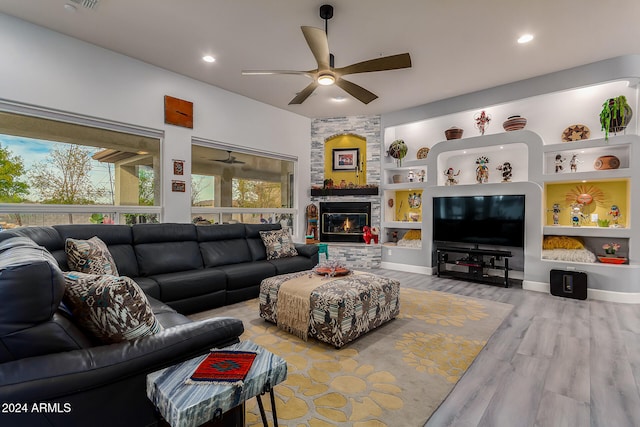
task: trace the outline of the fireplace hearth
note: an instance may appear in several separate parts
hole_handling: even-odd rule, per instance
[[[363,228],[366,226],[371,226],[371,202],[320,202],[320,242],[363,242]]]

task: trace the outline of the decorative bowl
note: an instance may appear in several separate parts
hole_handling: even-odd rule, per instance
[[[620,167],[620,161],[618,157],[611,155],[604,155],[606,156],[601,156],[596,159],[594,163],[594,169],[598,170],[602,170],[617,169]]]
[[[447,140],[458,139],[462,137],[464,130],[460,128],[458,128],[454,126],[444,131]]]
[[[507,131],[511,131],[520,130],[525,127],[527,123],[527,119],[518,115],[514,115],[509,117],[503,124],[503,128]]]
[[[403,176],[398,174],[392,176],[393,183],[402,183],[403,181]]]
[[[627,258],[623,257],[607,256],[598,256],[598,260],[602,263],[615,264],[623,264],[627,262]]]

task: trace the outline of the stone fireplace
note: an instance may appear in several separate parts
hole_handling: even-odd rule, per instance
[[[348,133],[366,139],[366,171],[366,184],[380,185],[381,167],[381,127],[380,116],[351,116],[312,120],[311,134],[311,184],[321,186],[325,177],[325,163],[332,159],[325,159],[325,142],[337,135]],[[365,245],[361,232],[352,240],[327,242],[329,255],[327,259],[340,261],[353,268],[379,268],[381,263],[381,245]],[[366,203],[370,205],[368,213],[369,221],[367,225],[380,227],[381,217],[381,197],[377,195],[354,194],[339,196],[328,194],[324,195],[311,195],[310,200],[318,206],[324,203]],[[321,254],[321,262],[326,259]],[[319,222],[322,214],[319,214]],[[318,228],[322,232],[320,224]]]
[[[371,226],[371,202],[320,202],[319,228],[320,242],[348,242],[363,243],[363,228],[366,226]]]

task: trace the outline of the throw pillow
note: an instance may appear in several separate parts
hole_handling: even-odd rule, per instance
[[[406,232],[403,237],[404,240],[421,240],[421,230],[413,229],[411,229]]]
[[[288,230],[284,229],[268,231],[261,231],[259,232],[266,249],[267,260],[297,256],[298,254]]]
[[[64,272],[66,288],[63,300],[71,310],[78,325],[104,343],[113,343],[135,339],[154,334],[163,329],[153,312],[144,293],[133,280],[125,276],[99,275],[86,274],[79,272]]]
[[[574,237],[564,236],[546,236],[543,241],[543,249],[547,250],[556,249],[584,249],[584,245],[580,239]]]
[[[78,271],[89,274],[105,274],[118,276],[117,268],[114,260],[106,245],[99,237],[95,236],[88,240],[82,240],[67,238],[65,244],[65,251],[67,255],[67,261],[71,270]]]

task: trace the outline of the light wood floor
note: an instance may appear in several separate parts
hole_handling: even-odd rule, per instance
[[[378,274],[395,278],[401,281],[402,286],[441,291],[512,304],[514,309],[492,337],[451,393],[429,420],[424,427],[456,426],[461,427],[520,427],[609,426],[613,427],[640,426],[640,305],[610,303],[590,300],[584,301],[561,298],[542,293],[494,286],[389,270],[374,270]]]

